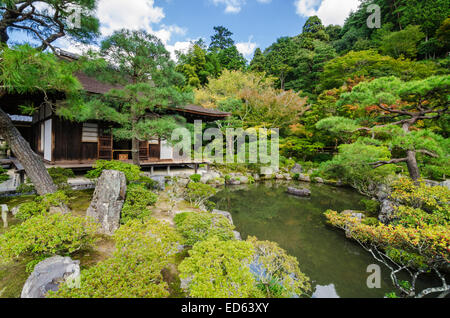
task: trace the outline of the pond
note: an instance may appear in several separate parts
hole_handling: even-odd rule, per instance
[[[339,188],[318,184],[306,184],[295,182],[295,186],[309,188],[312,192],[311,198],[300,198],[286,194],[288,183],[282,183],[270,182],[248,186],[227,187],[218,193],[214,199],[218,209],[232,212],[234,222],[243,239],[250,235],[262,240],[274,241],[298,259],[302,271],[311,278],[314,293],[313,297],[322,298],[331,298],[335,297],[348,298],[361,298],[384,297],[385,294],[394,290],[387,270],[381,266],[382,274],[382,284],[381,289],[368,289],[366,281],[370,274],[367,270],[368,266],[377,262],[358,244],[347,239],[342,231],[334,229],[326,224],[326,219],[323,214],[326,210],[331,209],[341,212],[346,209],[363,210],[360,201],[363,197],[350,189]]]

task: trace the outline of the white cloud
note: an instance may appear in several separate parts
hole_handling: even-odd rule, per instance
[[[176,60],[176,51],[180,51],[183,53],[187,53],[190,48],[192,44],[192,42],[190,41],[179,41],[172,45],[166,45],[166,49],[170,52],[171,56],[174,61]]]
[[[97,15],[102,24],[101,31],[103,35],[109,35],[116,30],[124,28],[134,30],[143,29],[150,32],[153,31],[150,24],[159,23],[165,16],[163,8],[154,6],[154,0],[126,0],[126,7],[124,7],[124,0],[100,0],[98,4]]]
[[[187,33],[187,29],[176,25],[166,25],[161,23],[165,16],[163,8],[155,5],[155,0],[126,0],[126,7],[124,8],[124,0],[99,0],[97,11],[97,16],[101,23],[100,31],[103,36],[109,36],[115,31],[122,29],[137,30],[144,30],[160,38],[174,59],[176,50],[182,50],[191,42],[177,42],[173,45],[169,45],[174,34],[183,36]],[[58,41],[58,46],[66,50],[76,53],[81,53],[88,48],[95,48],[95,46],[85,46],[62,39]]]
[[[358,7],[360,0],[295,0],[294,4],[295,4],[297,14],[304,17],[316,15],[320,17],[324,25],[335,24],[343,25],[350,12],[356,10]]]
[[[248,42],[240,42],[236,44],[236,46],[239,52],[244,55],[245,58],[250,59],[257,46],[257,43],[253,42],[252,43],[252,38],[251,36]]]
[[[245,5],[247,0],[209,0],[212,1],[216,6],[219,5],[225,5],[225,13],[235,14],[239,13],[242,9],[243,6]],[[273,0],[256,0],[258,3],[267,4],[271,2]]]

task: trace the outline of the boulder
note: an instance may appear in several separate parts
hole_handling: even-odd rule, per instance
[[[293,179],[292,178],[290,174],[288,173],[284,173],[286,174],[283,174],[284,179],[289,181]]]
[[[239,178],[240,183],[243,184],[248,184],[249,182],[249,178],[247,176],[243,176]]]
[[[8,227],[8,215],[9,209],[7,205],[5,204],[4,204],[0,206],[1,212],[1,216],[3,223],[3,227],[6,228]]]
[[[290,194],[301,197],[307,197],[311,196],[311,191],[307,189],[299,189],[291,187],[289,187],[287,191]]]
[[[276,174],[275,177],[277,180],[283,180],[284,179],[284,175],[282,174]]]
[[[347,215],[357,219],[360,221],[365,218],[365,214],[360,211],[346,210],[341,213],[342,215],[347,216]]]
[[[11,214],[15,217],[18,213],[20,209],[21,205],[21,204],[19,204],[19,205],[10,210]]]
[[[381,201],[381,210],[379,216],[379,221],[385,224],[387,224],[391,221],[395,208],[397,204],[395,202],[388,199],[384,199],[386,200]]]
[[[322,178],[318,177],[317,177],[313,180],[317,183],[319,183],[323,184],[324,182],[324,180]]]
[[[260,181],[261,179],[260,175],[258,174],[253,174],[253,177],[255,181]]]
[[[79,283],[80,271],[79,261],[75,261],[68,257],[54,256],[39,263],[35,266],[34,270],[27,280],[22,291],[21,298],[44,298],[49,291],[57,291],[60,284],[65,282],[70,284],[74,284],[75,288],[78,281]]]
[[[303,170],[302,166],[296,163],[293,168],[292,168],[290,172],[293,174],[300,174],[304,171]]]
[[[307,182],[311,182],[311,179],[309,175],[305,174],[300,174],[299,177],[299,181]]]
[[[231,213],[226,211],[217,210],[213,210],[212,213],[214,214],[221,215],[228,219],[232,225],[233,223],[234,225]]]
[[[447,180],[443,182],[442,181],[441,186],[445,187],[450,190],[450,180]]]
[[[242,239],[241,234],[237,231],[233,231],[235,240],[242,241]]]
[[[119,228],[121,212],[126,196],[127,187],[124,173],[119,171],[105,170],[98,180],[97,184],[91,204],[87,211],[87,216],[92,218],[101,225],[100,231],[102,234],[111,235]]]
[[[153,175],[155,176],[150,176],[150,180],[151,179],[156,182],[157,190],[163,191],[165,190],[166,182],[166,176],[158,175]]]

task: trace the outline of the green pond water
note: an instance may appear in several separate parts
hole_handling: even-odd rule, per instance
[[[322,298],[360,298],[384,297],[385,294],[394,290],[387,270],[380,265],[382,273],[381,289],[369,289],[366,282],[371,273],[367,273],[368,265],[377,264],[370,254],[363,249],[356,243],[347,239],[342,231],[333,228],[326,224],[326,219],[323,214],[329,208],[340,212],[347,209],[362,210],[360,200],[364,198],[357,193],[351,190],[316,184],[291,183],[291,185],[308,188],[313,192],[311,198],[299,198],[286,193],[288,183],[279,184],[273,182],[248,186],[227,187],[218,193],[214,199],[218,209],[231,212],[237,229],[245,240],[250,235],[262,240],[274,241],[298,259],[302,271],[311,278],[314,293],[313,297]]]

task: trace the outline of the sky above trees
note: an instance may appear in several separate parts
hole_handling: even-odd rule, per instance
[[[208,43],[213,32],[213,27],[221,24],[234,33],[233,38],[239,51],[249,60],[253,57],[254,50],[258,47],[264,50],[281,36],[293,36],[299,34],[303,25],[308,17],[312,15],[318,15],[325,25],[332,24],[343,24],[350,11],[357,8],[359,0],[188,0],[99,0],[98,15],[101,22],[101,31],[104,36],[111,35],[114,31],[124,28],[133,30],[142,29],[159,37],[170,52],[188,49],[190,42],[202,38]],[[61,39],[56,45],[70,51],[79,52],[81,48],[75,44]],[[16,34],[15,37],[18,42],[24,39],[24,35]]]

